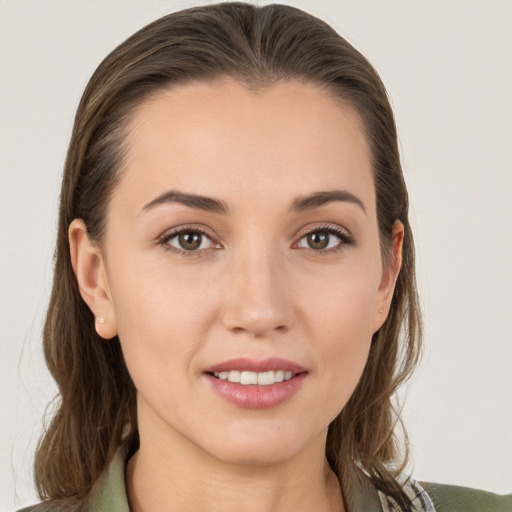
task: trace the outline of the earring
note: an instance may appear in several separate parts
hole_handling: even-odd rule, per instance
[[[381,313],[382,315],[383,311],[383,308],[381,308],[380,310],[379,308],[379,313]]]
[[[110,315],[107,323],[104,318],[100,317],[95,317],[94,328],[98,336],[104,340],[108,340],[114,338],[118,333],[114,330],[115,326],[114,321]]]

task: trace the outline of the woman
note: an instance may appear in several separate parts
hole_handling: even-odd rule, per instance
[[[227,3],[187,10],[167,16],[142,29],[111,53],[94,73],[80,104],[68,153],[62,187],[54,286],[44,333],[45,355],[61,394],[61,405],[40,443],[36,458],[36,479],[41,498],[53,509],[76,510],[326,510],[465,510],[510,510],[510,499],[474,492],[418,484],[402,474],[408,457],[396,448],[392,394],[414,368],[420,352],[421,324],[414,277],[414,246],[408,218],[408,198],[400,167],[393,115],[380,79],[366,59],[324,23],[294,8]]]

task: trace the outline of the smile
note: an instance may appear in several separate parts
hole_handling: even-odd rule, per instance
[[[253,385],[266,386],[289,380],[293,377],[293,372],[283,370],[259,372],[231,370],[231,371],[214,372],[213,374],[215,378],[222,380],[245,385]]]
[[[289,360],[278,358],[270,358],[263,360],[257,360],[250,358],[243,357],[233,359],[216,364],[207,368],[203,371],[203,377],[213,391],[225,400],[237,407],[249,409],[264,409],[278,406],[292,399],[299,391],[304,384],[308,380],[309,370],[301,365]]]

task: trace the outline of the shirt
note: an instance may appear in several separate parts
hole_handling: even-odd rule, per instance
[[[428,483],[420,483],[409,477],[403,484],[403,488],[407,495],[411,498],[414,512],[512,512],[512,494],[502,496],[484,491],[462,487]],[[103,477],[97,490],[92,496],[88,512],[130,512],[126,493],[125,478],[125,470],[127,451],[126,447],[122,446],[117,453]],[[393,499],[375,488],[370,479],[362,473],[354,493],[344,496],[347,500],[347,512],[403,512]],[[38,505],[21,510],[18,512],[44,512],[52,509],[43,503]]]

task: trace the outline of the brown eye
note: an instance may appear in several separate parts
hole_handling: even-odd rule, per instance
[[[323,228],[316,231],[312,231],[302,236],[297,245],[298,247],[317,251],[322,251],[340,248],[344,245],[350,245],[353,241],[351,235],[343,231],[333,228]]]
[[[196,231],[185,231],[176,234],[167,240],[167,244],[177,249],[187,251],[195,251],[210,248],[213,242],[203,233]]]
[[[311,233],[306,236],[307,240],[307,243],[310,248],[319,250],[320,249],[324,249],[329,246],[330,234],[325,232],[314,232],[316,233]]]
[[[194,250],[199,248],[201,244],[202,235],[198,233],[186,233],[178,236],[178,242],[181,248],[187,250]]]

